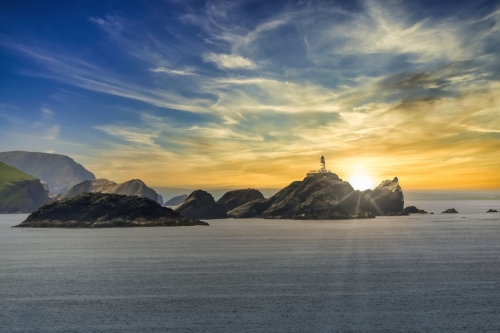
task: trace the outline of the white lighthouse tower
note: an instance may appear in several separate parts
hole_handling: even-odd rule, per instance
[[[332,174],[332,172],[326,169],[326,164],[324,156],[321,156],[320,161],[320,169],[318,170],[312,170],[307,173],[307,177],[310,177],[319,174]]]

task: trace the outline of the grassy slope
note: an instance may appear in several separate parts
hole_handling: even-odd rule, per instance
[[[32,181],[38,179],[13,167],[0,162],[0,205],[6,207],[7,207],[21,200],[25,199],[27,194],[21,189],[16,185],[26,181]]]
[[[19,181],[28,180],[33,180],[37,179],[36,177],[32,176],[21,171],[13,167],[0,162],[0,182],[4,183],[14,183]]]

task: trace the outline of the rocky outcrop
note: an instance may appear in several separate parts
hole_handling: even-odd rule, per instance
[[[99,193],[118,194],[148,198],[157,202],[161,196],[158,195],[153,189],[148,187],[145,183],[138,179],[134,179],[121,184],[118,184],[112,181],[105,179],[96,179],[94,180],[88,180],[74,186],[59,197],[62,198],[71,198],[85,192],[88,193]]]
[[[455,208],[450,208],[450,209],[445,210],[447,211],[441,212],[444,213],[457,213],[459,212],[454,209]]]
[[[31,213],[50,200],[46,192],[39,179],[23,172],[13,167],[0,162],[0,214],[25,213]]]
[[[409,206],[403,209],[407,213],[415,213],[422,214],[426,214],[429,213],[424,210],[416,208],[418,207],[413,206]]]
[[[77,163],[70,157],[63,155],[45,153],[16,151],[0,153],[0,162],[13,166],[21,171],[34,176],[47,183],[50,189],[52,194],[59,194],[63,193],[73,186],[80,183],[85,180],[90,180],[95,179],[95,176],[81,165]]]
[[[486,212],[489,213],[497,213],[498,211],[499,210],[490,209]]]
[[[186,218],[168,208],[163,207],[156,202],[147,198],[114,194],[92,193],[82,193],[76,197],[52,202],[43,206],[35,212],[29,215],[27,219],[15,227],[37,227],[50,228],[54,227],[67,228],[96,228],[119,227],[141,227],[164,226],[180,226],[207,225],[207,223],[193,219]]]
[[[187,194],[183,194],[183,195],[176,196],[172,198],[166,202],[165,201],[164,206],[168,206],[173,207],[178,205],[182,203],[188,196]]]
[[[398,181],[397,176],[392,180],[387,180],[383,181],[379,186],[372,190],[368,190],[364,191],[365,197],[369,200],[373,207],[375,215],[392,215],[399,212],[403,211],[404,202],[404,198],[403,193]]]
[[[343,181],[335,174],[332,173],[328,174],[319,174],[307,177],[302,181],[297,181],[292,183],[268,199],[256,200],[236,208],[227,213],[231,217],[237,218],[260,217],[274,219],[338,219],[361,218],[370,218],[374,217],[370,203],[360,191],[355,191],[348,182]]]
[[[160,205],[164,205],[164,203],[163,196],[159,194],[158,194],[156,202],[157,201]]]
[[[253,201],[265,199],[262,193],[258,190],[248,188],[250,189],[243,189],[230,191],[225,193],[217,202],[218,205],[224,207],[225,211],[230,211],[240,206]]]
[[[221,206],[217,205],[213,197],[210,193],[202,190],[196,190],[189,195],[182,203],[174,208],[175,211],[188,218],[199,219],[216,219],[227,218],[226,210]]]
[[[419,211],[419,209],[415,206],[408,206],[405,208],[403,209],[408,213],[418,213]]]
[[[403,194],[397,178],[383,182],[380,186],[373,190],[363,192],[355,191],[349,183],[341,180],[336,174],[330,173],[323,174],[320,173],[307,177],[302,181],[293,182],[273,196],[267,199],[255,200],[229,211],[227,216],[235,218],[250,218],[255,217],[289,219],[336,219],[371,218],[377,215],[404,216],[409,214],[403,210],[404,200]]]

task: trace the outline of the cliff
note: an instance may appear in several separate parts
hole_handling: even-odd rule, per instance
[[[196,190],[189,195],[182,203],[174,208],[175,211],[188,218],[199,219],[216,219],[227,218],[226,210],[221,206],[217,205],[213,197],[210,193],[202,190]]]
[[[73,198],[59,200],[45,205],[32,214],[23,222],[15,227],[38,227],[49,228],[53,227],[70,228],[93,228],[116,227],[140,227],[208,225],[207,223],[193,219],[186,218],[168,208],[163,207],[153,200],[131,196],[113,194],[93,193],[83,193]]]
[[[255,189],[242,189],[226,192],[217,202],[218,205],[223,207],[226,211],[230,211],[235,208],[255,200],[259,200],[264,199],[263,194],[259,191]]]
[[[40,180],[13,167],[0,162],[0,214],[19,213],[31,213],[50,200]]]
[[[82,181],[95,179],[95,176],[81,165],[77,163],[70,157],[63,155],[45,153],[17,151],[0,153],[0,162],[7,164],[36,177],[48,184],[51,194],[59,194],[64,192],[71,187],[82,182]]]

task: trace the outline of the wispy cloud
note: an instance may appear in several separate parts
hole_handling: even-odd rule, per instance
[[[205,53],[203,56],[203,60],[206,62],[212,62],[216,64],[220,68],[225,68],[232,69],[239,68],[250,69],[254,69],[258,66],[251,60],[237,55],[225,54]]]
[[[199,74],[192,72],[190,69],[186,70],[176,70],[170,69],[163,67],[157,67],[159,68],[154,68],[150,70],[153,72],[159,73],[158,72],[169,74],[178,75],[188,75],[199,76]]]

